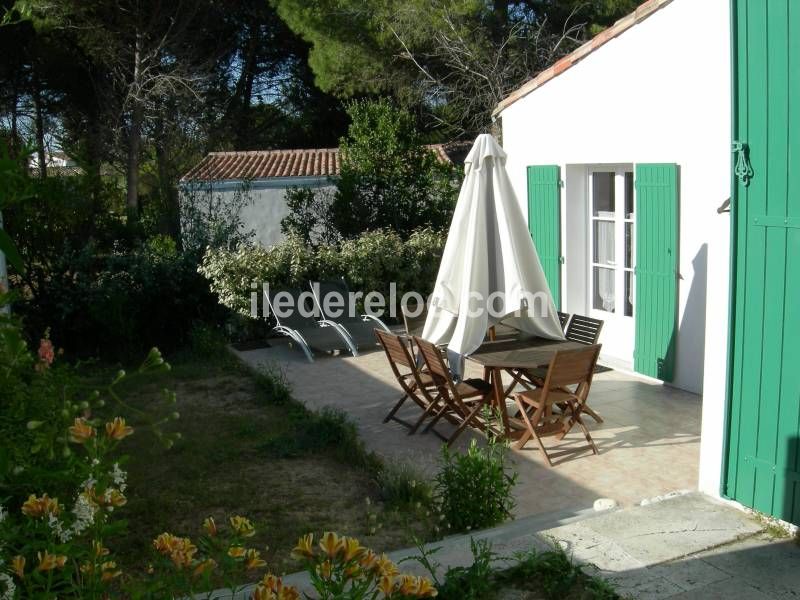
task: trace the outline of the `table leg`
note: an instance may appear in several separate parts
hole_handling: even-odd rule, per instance
[[[493,390],[494,402],[496,409],[500,412],[504,434],[507,439],[510,438],[511,433],[510,428],[507,409],[505,401],[505,394],[502,382],[502,369],[498,368],[492,368],[491,379]]]

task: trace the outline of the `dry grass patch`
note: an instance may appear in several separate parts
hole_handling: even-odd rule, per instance
[[[258,531],[251,545],[261,551],[275,572],[290,572],[297,567],[288,554],[301,534],[331,530],[361,538],[364,543],[381,552],[413,544],[414,536],[427,537],[425,529],[411,507],[388,509],[381,501],[375,476],[379,463],[350,440],[337,444],[338,424],[327,416],[311,416],[304,408],[280,395],[280,383],[259,381],[231,361],[204,364],[195,361],[177,365],[171,372],[125,391],[129,400],[141,408],[155,402],[164,387],[175,390],[181,419],[167,427],[181,432],[183,438],[167,451],[145,432],[130,438],[125,450],[132,457],[125,467],[129,473],[129,501],[123,513],[128,522],[129,534],[114,541],[128,569],[141,570],[146,567],[152,539],[164,531],[191,537],[200,536],[202,520],[211,515],[220,524],[232,515],[249,516]],[[323,423],[321,439],[304,425],[310,418],[321,418]],[[343,447],[351,455],[342,455]]]

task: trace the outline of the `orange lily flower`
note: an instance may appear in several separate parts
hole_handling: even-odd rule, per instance
[[[37,553],[39,564],[36,570],[43,571],[47,571],[62,567],[66,564],[67,557],[63,555],[50,554],[46,549],[44,553],[40,552]]]
[[[23,514],[29,517],[36,518],[51,515],[58,515],[61,510],[57,498],[50,498],[47,494],[43,494],[39,499],[32,493],[23,504],[22,509]]]
[[[253,549],[248,549],[245,554],[245,569],[250,570],[260,568],[266,566],[267,562],[260,558],[260,551]]]
[[[207,517],[203,523],[203,527],[209,536],[214,537],[216,536],[218,532],[217,527],[215,521],[212,517]]]
[[[328,557],[333,558],[336,556],[343,547],[343,541],[333,532],[325,532],[319,544],[321,549],[326,553]]]
[[[11,563],[13,572],[21,579],[25,578],[24,577],[24,568],[26,563],[26,559],[22,556],[18,555],[13,558]]]
[[[112,439],[119,441],[132,434],[133,434],[133,428],[127,425],[125,419],[120,417],[116,417],[110,422],[106,423],[105,428],[107,436]]]
[[[255,529],[250,520],[241,516],[232,516],[230,519],[230,523],[232,527],[237,534],[243,537],[252,537],[255,533]]]
[[[79,417],[74,419],[74,424],[68,428],[70,440],[75,443],[83,444],[96,435],[96,431],[94,427],[92,427],[86,419]]]

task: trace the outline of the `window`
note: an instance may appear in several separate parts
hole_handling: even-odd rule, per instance
[[[634,308],[634,279],[633,274],[635,239],[635,212],[633,173],[624,169],[590,170],[590,250],[591,256],[590,297],[592,310],[628,317],[632,317]]]

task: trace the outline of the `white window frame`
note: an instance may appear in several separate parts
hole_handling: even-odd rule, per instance
[[[597,165],[588,167],[587,192],[588,199],[587,206],[588,263],[587,282],[587,307],[589,313],[605,320],[620,319],[634,320],[636,314],[634,269],[636,262],[636,225],[635,221],[636,209],[636,200],[635,185],[633,191],[633,210],[632,219],[625,216],[625,174],[630,173],[633,178],[633,165]],[[594,307],[594,268],[609,268],[609,265],[594,262],[594,221],[615,222],[614,271],[615,307],[620,306],[614,313]],[[614,172],[615,208],[613,219],[606,217],[598,217],[594,216],[593,176],[596,173],[611,173]],[[633,311],[631,315],[625,315],[625,278],[627,273],[631,274],[631,293]],[[631,259],[629,267],[625,265],[625,234],[626,224],[631,224]]]

